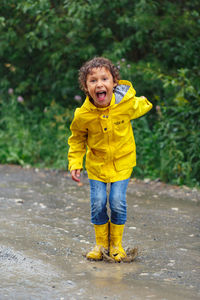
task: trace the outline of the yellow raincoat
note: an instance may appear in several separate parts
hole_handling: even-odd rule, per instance
[[[99,108],[93,105],[88,96],[81,107],[76,109],[74,118],[70,127],[72,134],[68,141],[70,147],[68,152],[69,170],[82,169],[83,165],[83,159],[87,147],[86,163],[86,167],[89,179],[99,180],[105,182],[114,182],[120,180],[128,179],[130,177],[133,168],[136,164],[136,149],[132,126],[130,121],[139,117],[145,114],[152,108],[152,104],[145,98],[135,96],[136,92],[129,81],[120,80],[113,94],[111,102],[109,106],[104,108]]]

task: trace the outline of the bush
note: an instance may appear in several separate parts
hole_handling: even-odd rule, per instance
[[[0,90],[6,92],[11,87],[24,97],[25,101],[32,107],[36,105],[42,109],[47,105],[52,97],[58,103],[68,107],[74,104],[74,97],[77,93],[78,85],[77,80],[78,70],[84,61],[96,55],[105,55],[115,63],[125,57],[128,62],[145,66],[148,62],[161,69],[161,72],[172,75],[179,69],[184,67],[189,69],[192,77],[199,78],[199,68],[200,62],[199,49],[200,45],[199,32],[200,28],[199,17],[199,1],[141,0],[115,0],[111,1],[105,0],[89,1],[81,0],[62,0],[58,1],[48,0],[1,0],[0,13],[0,34],[1,38],[0,49],[1,64],[0,71]],[[142,72],[134,72],[133,77],[139,74],[140,82],[144,89],[146,81]],[[150,92],[153,87],[150,83],[146,88]]]
[[[94,56],[106,56],[119,66],[122,78],[132,81],[138,95],[145,95],[155,106],[147,116],[133,122],[137,147],[138,165],[133,172],[138,176],[157,178],[169,182],[192,185],[200,183],[199,133],[200,61],[199,51],[200,43],[199,1],[143,0],[99,0],[95,1],[89,0],[56,0],[2,0],[0,8],[0,109],[0,162],[26,164],[66,168],[67,145],[66,138],[69,134],[69,124],[72,118],[72,111],[77,105],[75,99],[79,100],[84,97],[78,87],[78,70],[82,63]]]
[[[147,69],[149,74],[150,72],[152,80],[159,80],[163,87],[163,97],[157,95],[153,95],[155,105],[154,109],[157,113],[151,117],[151,113],[145,117],[132,123],[135,130],[136,141],[138,157],[138,165],[135,170],[136,175],[142,177],[160,178],[162,181],[176,184],[199,185],[200,181],[200,154],[199,150],[200,138],[200,121],[199,117],[200,111],[200,90],[195,88],[191,81],[187,77],[188,69],[180,69],[176,78],[156,73],[152,70]]]
[[[30,110],[24,102],[22,97],[17,97],[13,94],[8,97],[0,100],[0,159],[1,163],[13,163],[23,165],[21,166],[27,165],[65,169],[67,168],[67,152],[68,150],[67,139],[70,133],[69,128],[73,115],[71,111],[58,104],[54,101],[42,111],[37,108]]]

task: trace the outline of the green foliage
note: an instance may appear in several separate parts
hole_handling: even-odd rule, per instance
[[[41,111],[36,108],[33,110],[28,109],[23,100],[13,94],[5,99],[0,99],[0,163],[14,163],[22,165],[27,165],[65,169],[67,168],[67,139],[70,133],[69,128],[69,124],[71,123],[73,115],[71,111],[62,107],[54,101],[42,111]]]
[[[119,66],[122,78],[132,81],[138,95],[145,95],[154,105],[153,110],[145,117],[133,123],[137,143],[138,163],[134,173],[141,177],[160,178],[164,181],[190,185],[199,184],[200,180],[199,134],[200,60],[199,52],[200,44],[200,24],[199,1],[145,0],[98,0],[94,1],[90,0],[2,0],[0,7],[0,108],[0,162],[59,167],[63,168],[66,164],[66,131],[69,136],[69,124],[72,117],[71,111],[78,105],[75,100],[85,96],[79,90],[77,79],[78,71],[82,63],[94,56],[106,56]],[[19,102],[21,96],[25,102]]]
[[[135,130],[138,159],[138,165],[135,171],[138,176],[145,177],[159,178],[163,181],[178,184],[199,185],[200,181],[200,154],[199,150],[200,140],[200,121],[199,117],[200,113],[200,91],[196,89],[187,77],[188,69],[182,69],[178,71],[178,77],[175,79],[169,76],[159,75],[151,71],[151,76],[158,76],[162,81],[165,94],[162,100],[157,96],[156,114],[152,122],[151,115],[134,122],[133,126]],[[152,123],[152,129],[148,126]],[[166,102],[165,95],[168,97]]]
[[[36,105],[43,107],[49,103],[49,95],[58,102],[68,106],[74,104],[73,100],[78,88],[77,77],[78,70],[84,61],[96,55],[104,55],[116,62],[125,56],[129,63],[150,62],[166,73],[174,74],[180,68],[188,68],[193,77],[199,77],[199,67],[200,62],[199,53],[200,42],[199,35],[200,28],[199,15],[199,4],[197,0],[190,2],[189,1],[151,0],[130,1],[126,0],[99,0],[95,1],[85,0],[62,0],[58,1],[48,0],[2,0],[0,8],[0,50],[1,64],[0,73],[1,79],[0,88],[3,92],[12,88],[22,95],[31,106]],[[142,76],[141,84],[145,84]]]

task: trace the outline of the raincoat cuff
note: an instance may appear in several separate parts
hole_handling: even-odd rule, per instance
[[[82,169],[83,168],[82,163],[77,163],[75,164],[69,165],[68,170],[69,168],[70,173],[72,170]]]

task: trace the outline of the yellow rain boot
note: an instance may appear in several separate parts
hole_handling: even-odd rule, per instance
[[[86,254],[87,259],[97,260],[101,260],[102,258],[102,248],[103,248],[108,251],[109,243],[109,222],[105,223],[107,224],[99,225],[94,225],[96,240],[96,244],[94,248],[89,252]]]
[[[123,232],[124,228],[124,225],[119,225],[111,223],[110,224],[110,257],[114,259],[115,261],[120,262],[122,259],[126,257],[126,253],[123,248],[121,243],[122,241]]]

